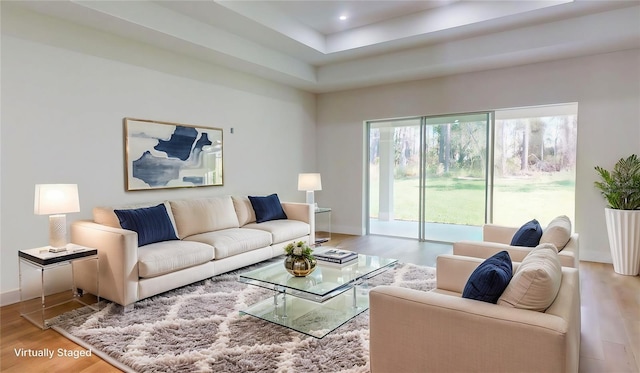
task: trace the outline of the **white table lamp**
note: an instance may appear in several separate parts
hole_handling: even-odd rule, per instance
[[[77,184],[38,184],[35,186],[34,209],[34,214],[41,215],[49,215],[49,245],[55,249],[59,249],[65,247],[67,243],[66,226],[66,213],[80,212]]]
[[[306,191],[306,203],[314,205],[314,191],[318,190],[322,190],[321,177],[319,173],[300,173],[298,179],[298,191]]]

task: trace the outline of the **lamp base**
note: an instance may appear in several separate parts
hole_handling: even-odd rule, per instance
[[[306,203],[314,206],[315,209],[316,207],[314,201],[314,191],[307,191],[306,194]]]
[[[66,232],[66,214],[58,214],[54,215],[49,215],[49,244],[52,248],[57,249],[63,249],[66,250],[67,239]],[[62,251],[64,250],[57,250]]]

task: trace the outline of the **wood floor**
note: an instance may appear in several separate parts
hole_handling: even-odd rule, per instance
[[[580,372],[639,372],[640,362],[640,277],[616,275],[611,264],[580,262],[582,328]],[[118,370],[96,356],[75,358],[57,356],[58,350],[69,351],[86,351],[82,347],[70,341],[51,329],[43,331],[19,316],[19,304],[14,304],[0,308],[0,337],[1,345],[0,372],[118,372]],[[401,261],[430,266],[434,266],[437,255],[452,252],[449,244],[422,243],[412,240],[375,236],[350,236],[334,234],[329,245],[337,245],[363,253],[397,258]],[[55,351],[53,359],[42,357],[16,356],[20,349],[36,351],[47,349]]]

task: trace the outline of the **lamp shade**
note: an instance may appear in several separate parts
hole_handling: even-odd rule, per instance
[[[38,184],[35,186],[34,209],[34,214],[39,215],[46,215],[72,213],[80,211],[79,205],[79,201],[77,184]]]
[[[311,191],[322,190],[321,177],[319,173],[300,173],[298,179],[298,191]]]

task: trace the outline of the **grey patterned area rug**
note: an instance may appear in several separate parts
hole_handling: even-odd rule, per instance
[[[369,372],[369,311],[364,311],[320,340],[248,315],[240,315],[239,311],[272,294],[268,290],[237,282],[238,273],[255,268],[255,266],[218,276],[138,302],[134,310],[122,314],[122,307],[108,302],[103,309],[97,312],[84,308],[65,313],[56,319],[54,329],[122,370],[138,372]],[[435,268],[404,264],[399,264],[370,280],[370,286],[385,284],[428,291],[435,288]]]

